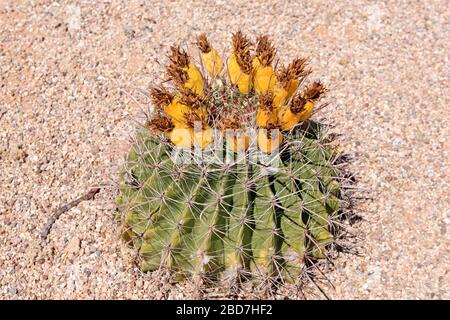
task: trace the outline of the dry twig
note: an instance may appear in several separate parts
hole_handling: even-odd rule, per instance
[[[60,216],[64,213],[68,211],[72,208],[76,206],[83,201],[85,201],[93,199],[95,195],[99,192],[101,187],[97,186],[92,188],[84,195],[71,202],[60,207],[58,209],[49,219],[47,223],[45,224],[41,234],[42,241],[46,239],[53,225]]]

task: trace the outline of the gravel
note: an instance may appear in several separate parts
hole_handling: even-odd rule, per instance
[[[148,103],[147,93],[152,83],[162,78],[166,50],[171,43],[180,42],[191,46],[195,36],[204,30],[221,53],[229,48],[230,32],[240,29],[251,35],[267,32],[273,36],[283,63],[299,55],[309,55],[315,74],[329,85],[331,106],[315,115],[316,119],[326,118],[336,125],[334,131],[340,135],[341,149],[355,156],[351,168],[358,178],[357,196],[368,199],[359,201],[354,211],[363,219],[353,227],[358,234],[361,256],[339,253],[334,268],[325,273],[336,288],[328,286],[325,291],[331,299],[450,299],[449,178],[449,58],[448,25],[450,18],[447,1],[326,1],[303,2],[257,1],[131,1],[81,1],[1,1],[0,9],[0,299],[127,299],[134,298],[157,299],[192,298],[193,290],[187,283],[168,284],[167,279],[153,274],[141,274],[135,264],[135,255],[120,239],[120,227],[114,219],[114,182],[138,116]],[[60,217],[43,244],[39,236],[44,223],[58,207],[82,196],[92,185],[108,184],[92,201],[83,202]],[[278,297],[302,297],[288,289]]]

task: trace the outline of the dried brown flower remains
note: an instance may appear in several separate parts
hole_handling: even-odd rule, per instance
[[[196,44],[202,53],[207,53],[211,51],[211,46],[209,42],[205,33],[203,33],[197,37],[197,40]]]
[[[274,97],[272,93],[271,92],[267,92],[267,93],[261,95],[259,101],[259,105],[260,109],[265,110],[272,110],[273,108],[273,103]]]
[[[185,51],[179,47],[172,46],[169,53],[168,58],[170,62],[167,67],[167,71],[168,79],[174,82],[178,86],[182,86],[189,78],[188,74],[184,69],[188,68],[189,64],[189,57],[186,51]]]
[[[271,65],[274,59],[275,55],[275,49],[274,47],[269,40],[269,38],[267,35],[263,35],[259,37],[258,36],[257,42],[256,55],[258,58],[261,64],[265,67]]]
[[[249,74],[252,72],[252,59],[250,50],[252,45],[249,39],[244,36],[241,31],[237,31],[239,32],[234,33],[232,37],[233,50],[236,56],[236,60],[238,64],[244,73]]]
[[[326,91],[326,89],[324,85],[319,81],[316,81],[306,87],[304,93],[304,98],[308,100],[316,100],[320,98]]]
[[[174,127],[174,126],[170,118],[165,115],[159,114],[158,115],[154,117],[149,121],[147,122],[147,126],[150,131],[157,132],[161,132],[165,133],[166,132],[170,132]]]
[[[174,97],[174,95],[172,94],[163,87],[159,86],[160,87],[153,87],[151,90],[151,94],[150,94],[152,102],[160,109],[164,109],[163,108],[171,103]]]
[[[312,72],[310,69],[306,69],[307,59],[303,58],[297,58],[287,66],[282,66],[278,73],[278,80],[284,88],[291,80],[297,80],[301,81]]]

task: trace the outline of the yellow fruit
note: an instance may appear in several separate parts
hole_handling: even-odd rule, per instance
[[[255,72],[254,79],[254,83],[255,91],[259,94],[265,93],[268,92],[273,92],[275,84],[276,84],[276,76],[271,66],[267,66],[269,67],[262,67],[258,68]]]
[[[260,150],[266,153],[271,153],[275,150],[279,148],[283,140],[283,137],[280,131],[281,130],[275,129],[268,130],[264,129],[259,129],[257,140]],[[267,136],[268,131],[270,133],[271,139]]]
[[[277,124],[277,113],[275,109],[270,110],[266,109],[258,108],[256,116],[256,122],[259,127],[266,127],[270,125],[274,125]]]
[[[307,120],[311,115],[314,108],[314,101],[308,100],[305,104],[302,110],[298,113],[292,112],[289,106],[286,106],[281,109],[278,114],[279,120],[281,124],[281,129],[285,131],[291,129],[300,122]]]
[[[228,72],[230,80],[233,84],[237,85],[239,89],[242,94],[246,94],[251,91],[253,85],[251,77],[251,75],[243,73],[240,68],[237,62],[236,57],[234,53],[232,53],[228,61]]]
[[[297,89],[299,85],[299,80],[297,79],[293,79],[289,81],[285,88],[286,92],[287,90],[287,94],[286,98],[288,99],[292,97]]]
[[[172,131],[168,133],[168,137],[171,141],[174,144],[178,147],[184,149],[189,149],[192,147],[193,143],[193,129],[188,127],[176,126],[175,127]]]
[[[218,75],[219,75],[223,68],[223,64],[216,50],[212,48],[209,52],[205,53],[201,53],[202,60],[203,64],[210,74],[214,77]]]
[[[254,70],[258,69],[261,65],[260,61],[258,57],[254,57],[252,61],[252,65],[253,69]]]
[[[259,61],[259,60],[256,56],[253,60],[254,76],[253,80],[255,91],[259,94],[269,92],[273,92],[274,87],[276,82],[276,76],[272,67],[273,66],[269,66],[263,67]]]
[[[290,108],[289,106],[284,106],[279,112],[279,118],[281,126],[280,125],[281,129],[286,131],[291,129],[296,125],[298,124],[300,117],[300,113],[293,113]]]
[[[212,143],[214,139],[214,130],[209,127],[199,131],[194,130],[193,136],[194,138],[194,146],[198,146],[202,149],[203,149]]]
[[[189,89],[190,89],[194,92],[200,96],[203,96],[203,79],[201,74],[197,67],[193,64],[191,62],[187,68],[183,68],[183,70],[187,72],[188,76],[188,80],[185,82],[184,86]]]
[[[244,132],[227,132],[226,135],[226,141],[227,147],[229,147],[232,151],[237,153],[238,152],[246,151],[249,147],[250,143],[250,136]]]
[[[288,93],[285,89],[280,87],[277,85],[275,85],[274,90],[274,97],[273,104],[275,108],[279,109],[282,107],[281,106],[285,105],[288,100]]]
[[[300,112],[299,121],[299,122],[307,120],[311,115],[313,111],[315,104],[312,100],[308,100],[305,105],[303,110]]]
[[[164,110],[166,114],[167,114],[174,120],[183,122],[185,120],[184,115],[189,112],[190,108],[187,106],[183,104],[176,98],[171,103],[164,107]]]

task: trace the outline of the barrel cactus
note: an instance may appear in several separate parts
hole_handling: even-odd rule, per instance
[[[240,32],[232,35],[232,53],[224,62],[203,33],[197,40],[200,59],[196,65],[186,51],[177,46],[171,47],[168,57],[167,78],[163,85],[154,86],[151,91],[152,112],[137,133],[120,176],[119,192],[116,200],[124,229],[123,236],[139,253],[141,271],[168,270],[177,279],[192,279],[200,283],[261,281],[298,283],[305,266],[315,260],[327,258],[330,245],[333,241],[334,219],[340,209],[340,171],[334,166],[335,153],[325,135],[323,127],[309,119],[326,90],[320,81],[309,82],[305,79],[312,72],[307,67],[307,60],[299,57],[287,66],[275,66],[275,49],[268,36],[259,36],[254,44]]]

